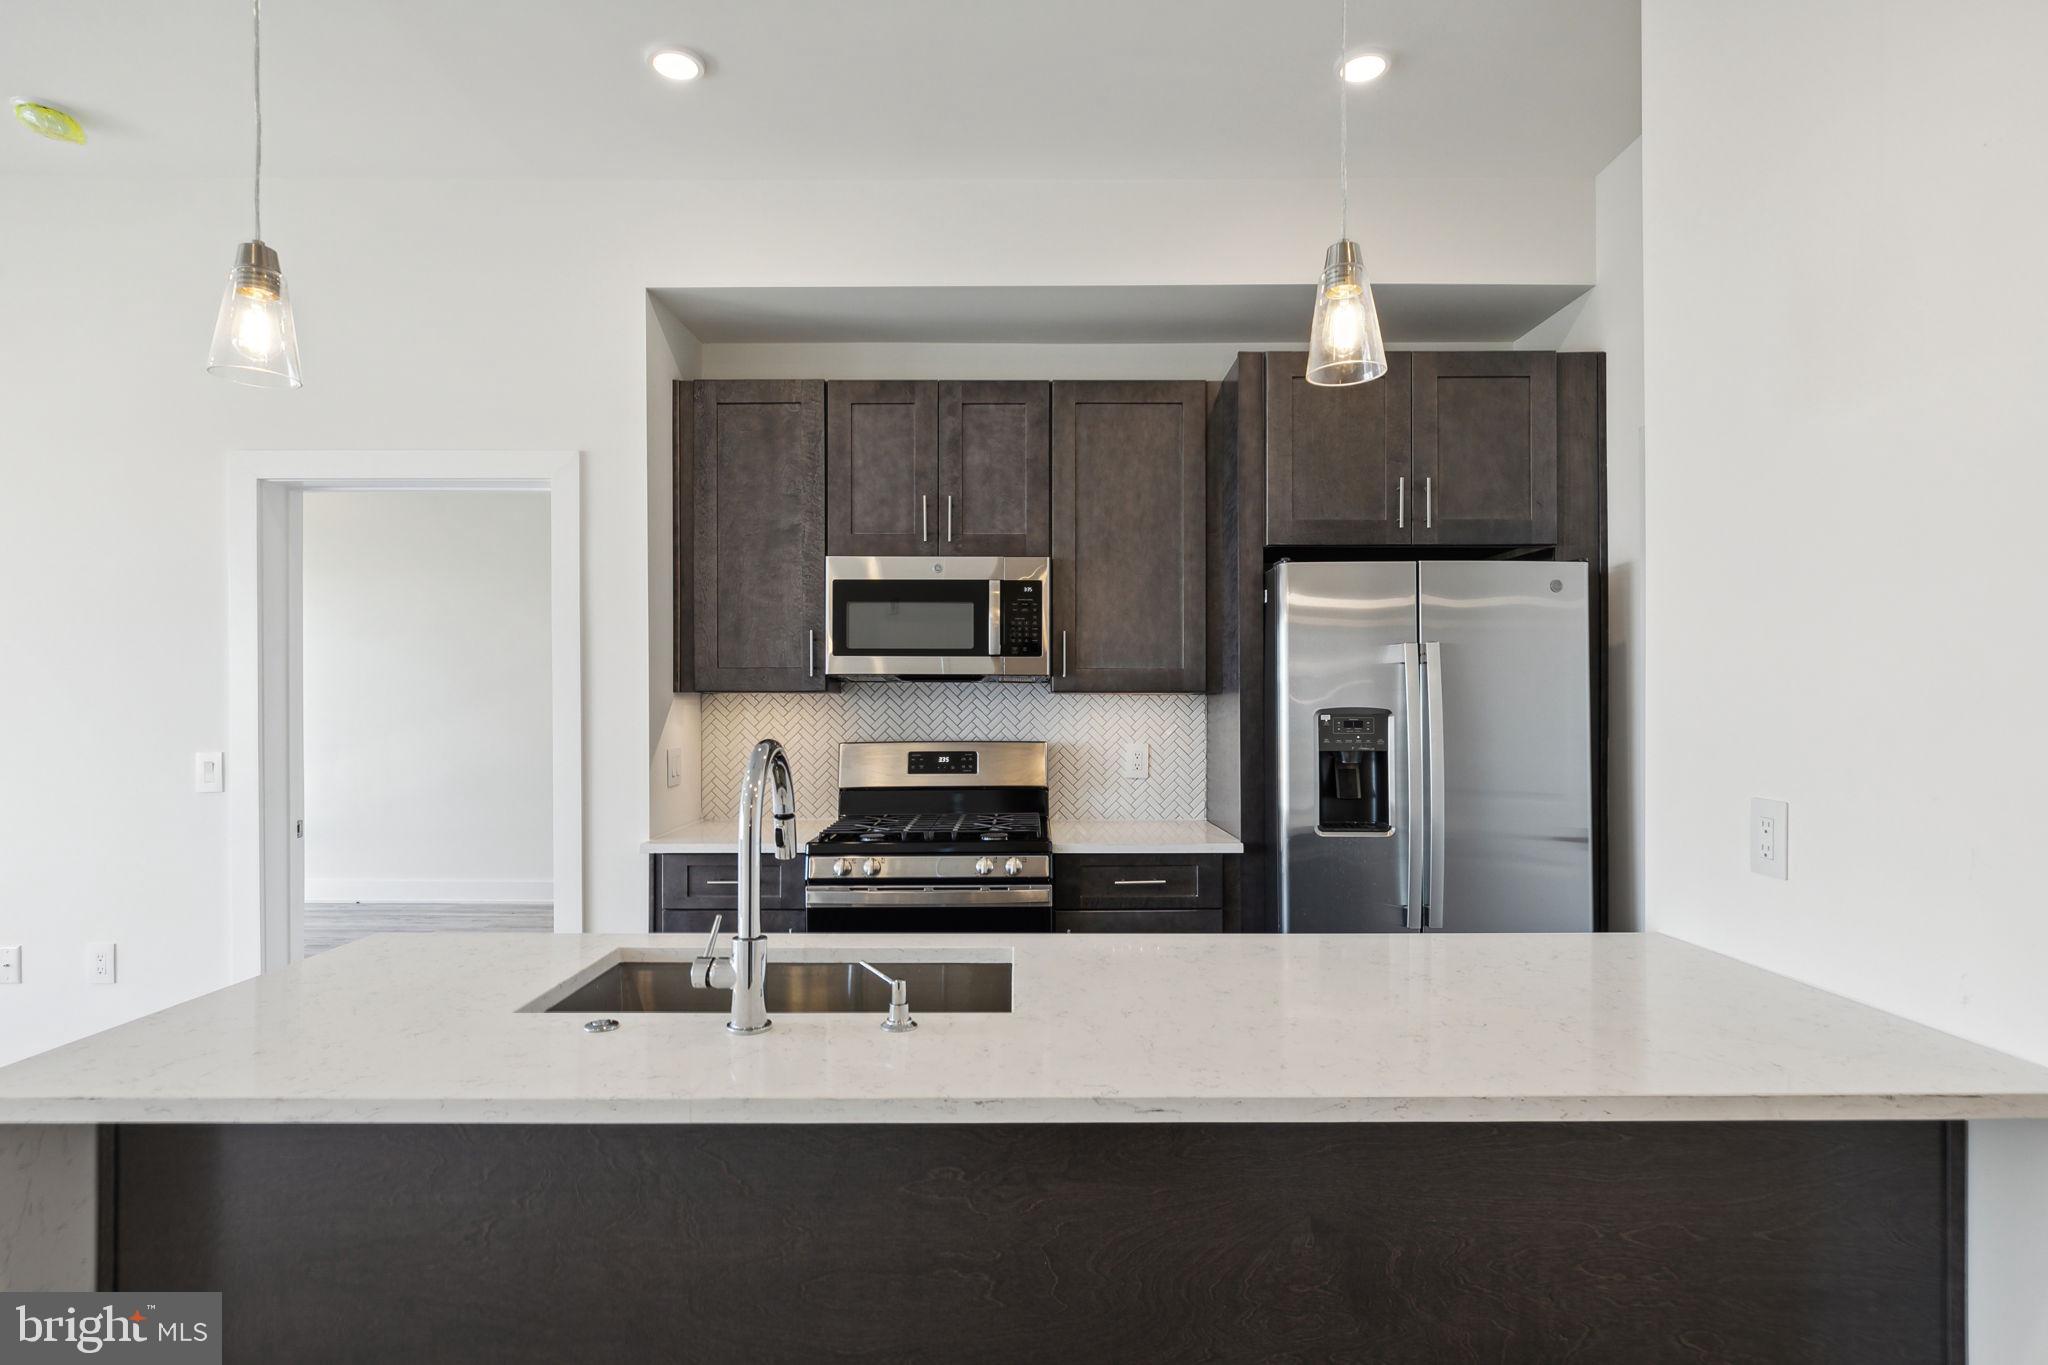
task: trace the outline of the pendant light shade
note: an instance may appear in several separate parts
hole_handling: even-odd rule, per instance
[[[252,181],[253,237],[238,246],[217,318],[207,364],[209,373],[234,382],[261,387],[296,389],[301,386],[300,360],[290,301],[276,251],[262,240],[261,180],[263,142],[261,64],[261,0],[250,0],[252,17],[252,91],[254,98],[254,161]]]
[[[1305,379],[1313,386],[1344,386],[1377,379],[1387,371],[1387,362],[1376,308],[1357,243],[1345,239],[1329,247],[1312,319]]]
[[[1348,83],[1339,86],[1339,153],[1340,239],[1328,248],[1312,317],[1305,377],[1311,385],[1330,387],[1353,385],[1376,379],[1387,371],[1387,362],[1376,308],[1359,247],[1348,235]],[[1348,0],[1340,0],[1340,68],[1348,45]]]
[[[241,383],[262,387],[298,388],[301,384],[298,349],[289,297],[276,252],[258,239],[241,243],[229,275],[215,329],[208,361],[209,373]]]

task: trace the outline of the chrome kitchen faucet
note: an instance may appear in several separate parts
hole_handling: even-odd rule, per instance
[[[777,739],[762,739],[752,751],[739,797],[738,922],[728,955],[716,955],[718,924],[714,922],[710,938],[692,966],[692,982],[696,987],[732,990],[731,1017],[726,1026],[733,1033],[745,1035],[760,1033],[772,1026],[765,1009],[766,939],[761,926],[760,829],[762,803],[773,786],[774,854],[779,861],[796,857],[794,784],[786,753]]]

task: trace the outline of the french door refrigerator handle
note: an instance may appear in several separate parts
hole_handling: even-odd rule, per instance
[[[1423,643],[1428,741],[1429,842],[1428,885],[1423,914],[1423,927],[1441,929],[1445,926],[1446,905],[1447,817],[1442,650],[1440,641]]]
[[[1407,773],[1403,806],[1397,814],[1404,890],[1402,910],[1402,929],[1413,929],[1424,904],[1421,881],[1424,843],[1417,837],[1424,827],[1416,817],[1421,808],[1424,786],[1423,761],[1423,675],[1421,647],[1413,642],[1401,645],[1406,726],[1405,752]]]

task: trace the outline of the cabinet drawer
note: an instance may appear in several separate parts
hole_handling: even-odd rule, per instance
[[[737,857],[732,855],[702,854],[658,854],[655,910],[729,910],[737,908]],[[803,909],[803,879],[801,858],[784,862],[765,856],[761,864],[762,907],[792,910]]]
[[[660,912],[655,932],[703,936],[709,934],[715,921],[722,917],[721,934],[729,934],[735,929],[735,916],[731,910],[670,910]],[[764,909],[762,913],[763,932],[772,934],[808,932],[808,913],[802,910],[780,910]]]
[[[1055,906],[1061,911],[1164,909],[1219,909],[1223,903],[1222,856],[1209,854],[1160,854],[1156,855],[1063,855],[1055,858]]]
[[[1223,913],[1221,909],[1198,908],[1183,910],[1157,909],[1055,911],[1053,930],[1060,933],[1220,933],[1223,929]]]

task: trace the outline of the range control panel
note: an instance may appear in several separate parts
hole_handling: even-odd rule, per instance
[[[973,750],[956,751],[914,750],[908,754],[907,767],[910,774],[960,773],[973,774],[978,771],[978,753]]]
[[[1005,657],[1037,657],[1044,653],[1043,627],[1045,604],[1043,596],[1045,585],[1041,580],[1003,580],[1000,584],[1001,643],[995,653]]]
[[[1387,728],[1392,713],[1380,709],[1359,708],[1318,712],[1318,747],[1320,751],[1385,751],[1388,743]]]

